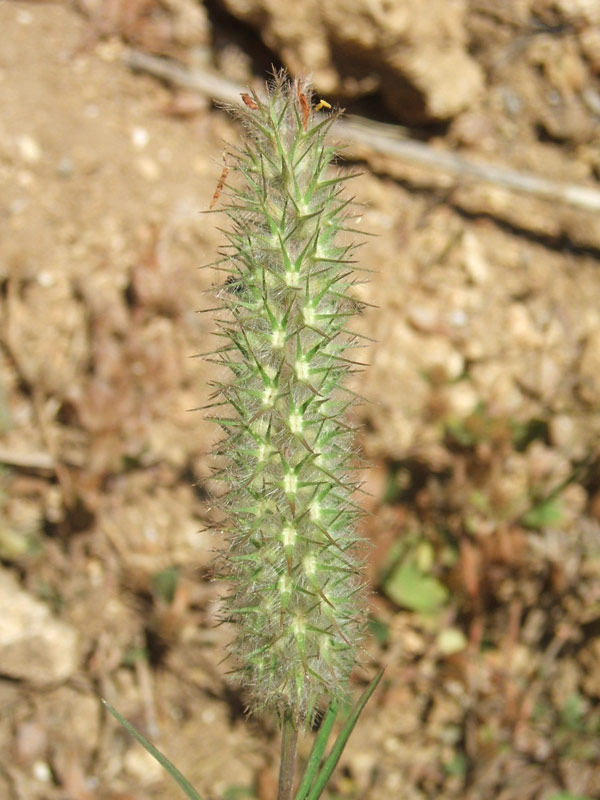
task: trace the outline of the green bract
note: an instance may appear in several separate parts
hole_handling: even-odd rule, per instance
[[[217,385],[217,403],[227,413],[214,418],[227,432],[217,451],[227,465],[218,475],[229,489],[223,501],[228,515],[228,543],[222,574],[233,588],[227,599],[226,618],[239,626],[233,651],[253,708],[271,707],[299,722],[307,719],[320,695],[342,699],[362,629],[362,603],[355,523],[359,510],[351,497],[356,490],[354,432],[344,417],[355,396],[342,385],[355,366],[348,352],[359,340],[347,330],[348,320],[362,305],[349,294],[352,286],[349,198],[343,196],[343,180],[330,166],[336,151],[324,142],[336,115],[315,114],[307,86],[278,76],[264,101],[254,94],[243,96],[244,145],[229,155],[228,168],[234,179],[223,188],[224,211],[229,218],[226,279],[218,292],[224,312],[218,322],[218,333],[225,341],[216,359],[231,370],[232,381]]]

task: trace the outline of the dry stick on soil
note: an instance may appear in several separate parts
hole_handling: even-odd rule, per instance
[[[338,121],[336,125],[337,134],[340,138],[369,148],[375,152],[410,162],[431,169],[503,187],[510,190],[593,212],[600,212],[600,189],[550,180],[529,173],[493,165],[476,163],[450,152],[437,150],[424,143],[405,138],[400,127],[373,122],[359,117]],[[223,78],[198,69],[190,70],[176,62],[128,49],[125,53],[125,63],[132,69],[145,72],[162,79],[175,86],[196,91],[220,102],[238,104],[243,88]]]
[[[56,467],[56,462],[52,456],[44,452],[24,453],[16,452],[8,448],[0,447],[0,464],[4,464],[16,468],[54,472]]]

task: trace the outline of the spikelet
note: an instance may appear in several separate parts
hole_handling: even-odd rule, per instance
[[[355,396],[343,386],[347,374],[357,369],[349,351],[359,340],[347,331],[348,319],[362,307],[349,293],[354,282],[350,257],[356,245],[348,243],[351,200],[343,194],[343,177],[331,165],[336,150],[326,144],[326,136],[337,114],[316,115],[308,86],[302,81],[289,82],[283,73],[276,76],[264,100],[253,93],[241,95],[245,106],[235,113],[243,120],[244,145],[230,154],[217,191],[230,222],[227,232],[226,279],[218,293],[223,311],[217,323],[223,342],[216,359],[231,370],[231,382],[217,384],[216,401],[224,415],[212,417],[226,431],[216,453],[227,465],[218,475],[228,489],[221,503],[227,513],[228,550],[223,556],[222,575],[232,588],[226,600],[225,618],[238,626],[232,650],[241,682],[248,691],[251,710],[267,708],[292,716],[299,724],[309,719],[320,696],[342,699],[362,633],[363,601],[356,521],[361,511],[352,497],[357,489],[353,430],[344,417]]]

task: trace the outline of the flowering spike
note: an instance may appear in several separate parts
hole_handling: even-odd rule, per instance
[[[347,329],[348,318],[362,307],[350,294],[353,281],[346,256],[353,249],[344,241],[349,201],[341,196],[344,177],[332,174],[331,162],[336,152],[324,142],[336,114],[316,115],[315,110],[331,108],[324,100],[313,110],[310,89],[304,80],[290,83],[283,73],[276,76],[265,99],[243,93],[244,107],[237,113],[245,128],[244,144],[225,162],[234,179],[226,186],[231,203],[223,208],[230,221],[227,278],[218,293],[225,316],[218,321],[218,333],[230,342],[214,354],[233,373],[230,384],[219,384],[214,404],[229,403],[232,413],[216,419],[226,433],[216,452],[228,462],[219,475],[228,490],[223,501],[228,515],[228,551],[223,557],[223,577],[231,584],[224,617],[239,628],[232,649],[253,709],[269,708],[304,723],[323,694],[336,701],[342,700],[362,632],[361,582],[355,525],[359,512],[351,497],[358,487],[352,478],[353,430],[343,418],[354,397],[342,385],[355,363],[343,355],[357,340]],[[216,198],[224,187],[225,174],[218,183]]]

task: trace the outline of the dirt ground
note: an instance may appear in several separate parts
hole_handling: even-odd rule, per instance
[[[81,3],[5,2],[0,7],[0,793],[7,800],[168,800],[183,796],[144,750],[116,725],[100,701],[104,696],[172,759],[206,799],[274,798],[278,744],[275,720],[245,718],[243,689],[230,682],[222,656],[233,631],[216,625],[222,589],[210,577],[215,540],[206,528],[217,512],[208,502],[209,454],[219,431],[194,409],[207,402],[212,365],[191,356],[214,348],[209,298],[219,273],[196,268],[212,261],[223,240],[219,219],[206,212],[220,175],[223,143],[239,136],[234,122],[206,99],[128,70],[122,58],[127,44],[245,83],[263,80],[270,61],[306,71],[315,58],[315,83],[354,113],[403,126],[408,135],[478,160],[600,190],[600,7],[595,0],[445,3],[449,21],[425,26],[414,3],[325,2],[319,22],[294,21],[294,4],[134,0],[87,0]],[[373,465],[363,476],[370,493],[362,530],[373,545],[366,569],[373,591],[366,653],[354,676],[357,690],[383,665],[385,681],[353,734],[331,788],[329,800],[536,800],[600,798],[600,215],[415,166],[361,149],[346,154],[365,171],[351,184],[368,238],[360,253],[371,280],[357,291],[370,306],[356,322],[356,329],[377,341],[364,354],[371,366],[354,382],[367,401],[355,411],[359,445]],[[456,94],[441,62],[421,71],[415,52],[442,52],[468,76],[470,91]],[[386,30],[386,13],[407,31],[399,62],[368,30]],[[360,71],[347,55],[352,41],[361,52]]]

